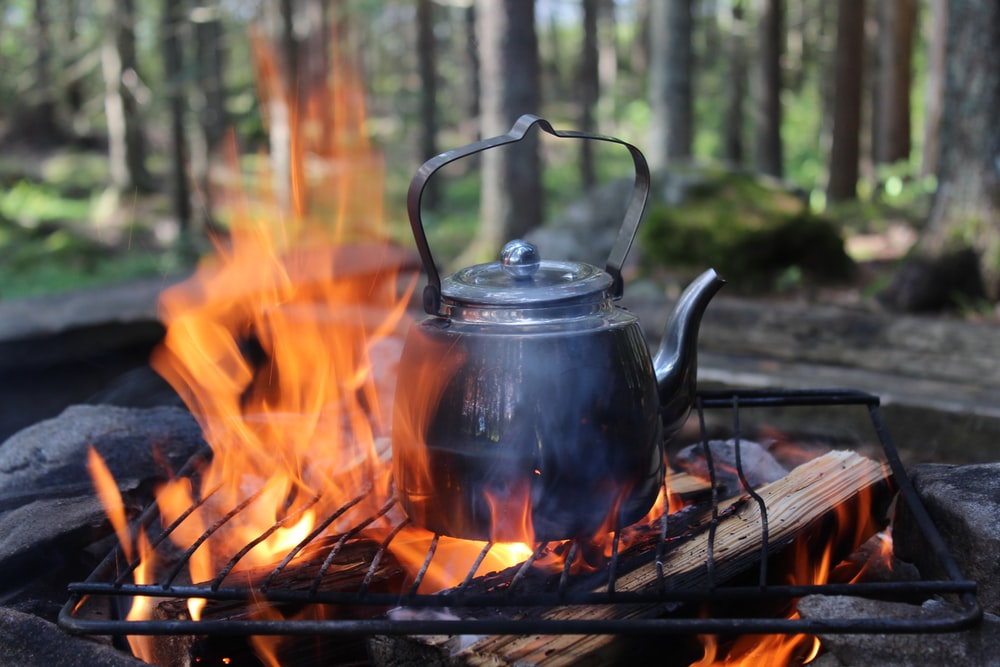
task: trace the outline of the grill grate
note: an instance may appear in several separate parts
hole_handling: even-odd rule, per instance
[[[371,584],[394,540],[407,523],[405,519],[393,528],[373,552],[361,585],[350,591],[322,590],[322,585],[337,555],[360,536],[365,527],[391,513],[396,500],[392,499],[373,515],[355,518],[350,529],[332,537],[322,535],[333,522],[346,520],[363,504],[361,495],[320,522],[260,583],[250,586],[227,585],[227,577],[241,558],[273,532],[298,518],[293,513],[238,552],[210,583],[194,585],[178,583],[196,549],[216,531],[254,501],[252,495],[211,526],[184,553],[170,555],[177,561],[157,584],[133,584],[137,562],[128,562],[119,546],[110,553],[85,582],[70,584],[70,598],[59,614],[59,624],[68,631],[83,634],[142,635],[195,634],[199,635],[478,634],[551,634],[838,633],[906,633],[958,631],[976,624],[981,616],[973,582],[965,579],[914,491],[879,411],[878,397],[852,390],[810,390],[802,391],[699,391],[696,407],[703,441],[710,460],[705,413],[727,410],[732,414],[732,438],[740,441],[742,414],[758,408],[820,407],[866,409],[900,493],[912,509],[918,527],[948,573],[947,579],[812,585],[777,585],[768,583],[769,544],[767,509],[760,497],[751,492],[748,502],[758,502],[761,508],[762,552],[756,585],[717,586],[713,578],[714,562],[710,545],[707,567],[708,585],[698,590],[673,590],[659,569],[657,584],[640,591],[615,590],[620,571],[619,535],[615,534],[611,556],[601,574],[600,587],[571,586],[568,567],[544,590],[527,582],[532,563],[551,545],[542,544],[501,590],[474,593],[468,589],[480,562],[494,545],[488,542],[460,585],[444,593],[417,593],[439,544],[435,535],[415,580],[403,590],[388,592],[372,590]],[[881,618],[804,619],[728,617],[695,618],[676,613],[686,603],[735,603],[764,599],[787,603],[807,594],[882,597],[953,594],[960,600],[961,612],[915,618]],[[137,596],[156,598],[201,598],[220,601],[262,601],[278,604],[333,606],[338,617],[322,620],[226,618],[200,620],[128,620],[121,617]],[[642,605],[640,616],[625,619],[579,618],[565,620],[503,616],[502,608],[537,609],[575,605]],[[291,588],[280,583],[292,560],[305,549],[329,548],[309,586]],[[483,618],[444,618],[442,614],[417,614],[408,618],[386,617],[383,610],[395,607],[436,610],[450,609],[495,610]],[[152,536],[152,549],[169,549],[168,537],[213,491],[208,492],[177,520]],[[158,511],[154,503],[134,523],[148,531],[158,531]],[[647,549],[646,560],[659,559],[670,536],[665,515],[656,548]],[[195,457],[178,475],[191,476],[205,458]],[[720,508],[713,492],[713,517],[732,509]],[[745,480],[737,446],[737,473]],[[581,546],[573,541],[567,563]]]

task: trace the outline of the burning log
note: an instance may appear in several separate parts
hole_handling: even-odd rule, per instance
[[[857,529],[841,544],[833,546],[842,558],[877,529],[871,520],[871,505],[862,511],[862,498],[879,491],[887,497],[886,472],[880,463],[848,451],[833,451],[800,466],[783,478],[760,488],[756,493],[768,510],[768,555],[781,551],[798,538],[804,538],[825,526],[829,518],[843,509],[858,513]],[[446,665],[501,664],[563,666],[595,664],[620,652],[620,638],[607,635],[535,635],[487,636],[470,643],[461,637],[377,637],[372,642],[372,654],[388,662],[399,660],[401,655]],[[673,591],[698,590],[730,580],[759,562],[763,545],[760,503],[741,495],[719,505],[732,510],[723,513],[715,524],[714,540],[710,534],[711,510],[707,511],[696,534],[671,546],[661,561],[664,579]],[[581,618],[592,619],[632,618],[651,614],[649,605],[589,606],[555,607],[534,616],[538,618],[565,620]],[[641,591],[658,584],[657,564],[651,561],[617,578],[616,591]],[[522,613],[530,629],[530,612]]]

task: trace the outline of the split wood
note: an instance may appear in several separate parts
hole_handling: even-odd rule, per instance
[[[856,500],[866,491],[885,490],[888,471],[882,464],[850,451],[831,451],[796,468],[784,478],[759,488],[757,492],[767,508],[769,553],[777,552],[831,514],[835,509]],[[619,638],[611,635],[533,635],[486,636],[461,649],[461,638],[444,636],[400,637],[377,637],[372,642],[372,656],[409,656],[448,665],[502,665],[564,667],[610,663],[618,651]],[[664,579],[672,590],[698,590],[709,585],[708,554],[712,548],[715,584],[724,582],[758,563],[762,544],[760,507],[756,501],[741,495],[720,503],[719,508],[736,508],[719,519],[711,545],[707,529],[669,550],[662,559]],[[636,605],[587,605],[556,607],[542,613],[537,617],[556,620],[630,618],[648,615],[650,606]],[[617,578],[616,591],[640,591],[659,584],[656,563],[647,563]],[[871,535],[859,532],[856,543],[848,546],[851,551]],[[858,517],[863,525],[870,517]]]

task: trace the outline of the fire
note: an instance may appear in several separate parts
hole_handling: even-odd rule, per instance
[[[186,577],[192,584],[212,581],[226,567],[229,576],[275,565],[313,534],[337,535],[353,527],[349,520],[318,523],[349,503],[377,519],[365,528],[367,538],[381,542],[404,518],[400,509],[379,513],[392,496],[391,428],[421,430],[421,424],[393,423],[393,396],[401,336],[408,326],[408,305],[418,278],[407,262],[409,255],[393,246],[382,208],[384,164],[367,137],[362,83],[349,67],[338,67],[336,78],[301,107],[294,100],[263,40],[256,40],[262,100],[284,99],[291,121],[290,203],[267,199],[264,186],[255,200],[244,192],[227,193],[232,216],[228,234],[189,280],[164,292],[159,307],[167,334],[150,362],[184,399],[214,452],[211,460],[191,478],[174,479],[157,490],[156,501],[163,526],[176,525],[168,537],[180,551],[191,550]],[[493,528],[494,543],[440,537],[418,592],[428,593],[459,584],[478,561],[477,574],[498,570],[526,561],[533,554],[530,497],[525,492],[524,511]],[[162,575],[147,535],[131,536],[115,481],[94,452],[89,463],[99,495],[129,561],[138,560],[133,576],[136,584],[156,584]],[[391,541],[392,554],[412,576],[423,568],[433,534],[409,525]],[[683,501],[666,488],[647,517],[650,522],[683,506]],[[150,618],[157,599],[136,598],[129,619]],[[276,647],[269,639],[254,639],[265,663],[278,665]],[[595,536],[592,554],[609,554],[611,532]],[[280,618],[279,610],[251,602],[257,618]],[[555,567],[561,550],[552,547],[539,560],[540,566]],[[188,604],[191,619],[200,620],[207,601],[195,599]],[[136,655],[153,661],[151,648],[131,638]],[[426,400],[434,400],[434,377],[420,384]],[[576,557],[581,567],[593,567],[583,549]],[[237,163],[234,145],[230,162]]]
[[[225,201],[232,214],[227,234],[187,281],[164,292],[158,307],[168,331],[150,362],[184,399],[212,448],[213,458],[191,479],[175,479],[158,488],[156,499],[162,526],[176,524],[169,537],[179,550],[192,550],[186,577],[193,583],[209,582],[228,566],[228,576],[275,565],[315,531],[334,536],[355,525],[348,519],[322,527],[318,522],[351,502],[360,514],[376,516],[391,496],[390,441],[395,368],[408,321],[407,307],[418,278],[407,253],[393,245],[383,211],[384,160],[367,137],[362,81],[342,62],[333,79],[299,106],[264,40],[255,39],[262,105],[274,110],[283,100],[291,125],[290,201],[284,202],[265,185],[253,193],[227,191]],[[155,584],[160,576],[146,535],[138,536],[135,549],[116,484],[96,453],[91,458],[92,477],[129,561],[141,560],[133,575],[138,584]],[[442,538],[419,592],[432,592],[459,583],[483,552],[487,543]],[[503,569],[531,556],[530,525],[497,535],[511,544],[493,544],[477,568],[480,573]],[[392,540],[393,555],[412,575],[420,569],[434,535],[410,525]],[[367,526],[365,536],[379,542],[405,518],[398,508]],[[150,618],[156,598],[136,599],[129,618]],[[277,664],[273,645],[262,639],[257,647],[271,664]],[[200,620],[206,600],[189,602],[190,618]],[[280,612],[252,602],[253,613],[270,618]],[[152,660],[150,649],[136,642],[133,652]],[[237,165],[235,142],[230,143],[230,164]]]
[[[817,530],[814,539],[804,538],[796,539],[791,546],[785,583],[793,585],[825,584],[835,581],[856,581],[878,560],[889,561],[892,553],[891,538],[887,532],[879,532],[873,520],[873,490],[869,488],[858,494],[851,502],[838,505],[834,510],[831,525],[828,530]],[[804,634],[788,635],[775,634],[771,635],[744,635],[737,638],[720,658],[721,648],[717,636],[703,635],[698,638],[704,648],[704,656],[690,667],[754,667],[758,665],[804,665],[816,659],[821,647],[818,637]],[[852,564],[847,561],[837,564],[836,554],[852,553],[870,537],[878,543],[864,563]],[[790,619],[800,618],[798,612],[791,608],[786,616]]]

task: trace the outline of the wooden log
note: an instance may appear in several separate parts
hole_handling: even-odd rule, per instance
[[[368,539],[346,540],[327,569],[319,573],[325,559],[337,541],[336,537],[322,539],[305,550],[301,556],[271,578],[274,566],[255,568],[234,572],[223,582],[223,586],[232,585],[259,587],[266,581],[272,589],[308,591],[321,573],[318,591],[357,591],[367,576],[380,545]],[[257,650],[253,638],[234,636],[177,635],[148,637],[156,664],[258,664],[253,656]],[[201,619],[238,621],[287,618],[356,618],[381,616],[386,609],[364,606],[345,609],[332,605],[292,604],[260,604],[245,600],[208,600],[201,612]],[[329,656],[337,656],[337,664],[365,663],[366,649],[364,636],[333,635],[319,638],[288,637],[277,640],[268,639],[284,665],[328,664]],[[373,593],[399,591],[405,583],[406,573],[390,552],[383,552],[377,567],[371,576],[368,590]],[[187,598],[164,598],[153,609],[153,620],[186,620],[190,618]]]
[[[775,553],[822,521],[838,508],[859,497],[861,493],[885,487],[886,472],[881,464],[849,451],[833,451],[800,466],[782,479],[762,487],[757,491],[767,507],[769,530],[769,552]],[[521,636],[487,636],[463,647],[461,638],[440,636],[413,638],[378,637],[372,641],[372,656],[417,656],[427,664],[456,665],[544,665],[548,667],[612,664],[621,651],[620,637],[606,635],[525,635]],[[709,584],[708,555],[710,547],[714,555],[714,581],[721,584],[757,563],[761,548],[761,511],[757,503],[744,497],[734,497],[719,505],[733,509],[716,524],[714,541],[710,545],[709,531],[704,530],[672,547],[663,558],[663,571],[672,590],[697,590]],[[586,619],[631,618],[649,614],[649,606],[635,604],[622,606],[581,605],[554,608],[539,614],[542,619]],[[659,582],[655,563],[649,563],[619,577],[616,583],[617,591],[641,591]],[[856,535],[859,544],[871,534],[859,531]]]

